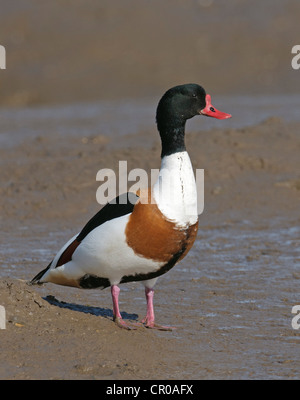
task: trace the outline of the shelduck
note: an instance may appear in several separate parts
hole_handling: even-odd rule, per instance
[[[123,320],[119,308],[119,284],[134,281],[140,281],[144,284],[147,306],[146,316],[140,324],[148,328],[172,331],[171,327],[155,324],[153,302],[154,286],[159,276],[167,272],[185,256],[191,248],[196,238],[198,228],[197,195],[195,179],[190,159],[185,146],[185,121],[199,114],[220,119],[230,119],[231,115],[216,110],[211,103],[211,98],[202,87],[196,84],[184,84],[169,89],[160,100],[157,108],[156,121],[161,140],[161,167],[157,181],[151,189],[137,193],[122,194],[113,201],[107,204],[85,225],[83,229],[65,244],[46,268],[40,272],[31,280],[32,285],[49,282],[81,288],[111,288],[114,320],[120,328],[135,329],[137,325]]]

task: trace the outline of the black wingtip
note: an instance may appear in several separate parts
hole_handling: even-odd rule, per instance
[[[37,274],[32,280],[28,282],[28,285],[42,284],[42,282],[39,282],[40,280],[46,272],[50,267],[52,263],[52,261],[51,261],[48,266]]]

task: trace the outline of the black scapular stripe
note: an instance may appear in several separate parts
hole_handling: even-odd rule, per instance
[[[106,222],[115,218],[117,218],[132,212],[135,204],[139,198],[136,194],[129,192],[119,196],[110,202],[105,205],[99,212],[92,217],[84,227],[76,239],[81,242],[92,230]]]

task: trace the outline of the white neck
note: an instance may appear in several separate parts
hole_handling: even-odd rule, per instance
[[[198,217],[197,210],[197,193],[195,179],[190,159],[187,152],[183,151],[162,157],[161,167],[158,178],[153,188],[154,198],[160,210],[168,220],[174,221],[179,226],[184,226],[191,225],[197,222]]]

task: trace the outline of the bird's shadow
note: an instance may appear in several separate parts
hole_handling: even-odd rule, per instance
[[[61,301],[55,298],[55,296],[49,295],[42,298],[50,304],[61,308],[68,309],[79,312],[88,313],[96,316],[100,316],[106,318],[113,319],[113,313],[111,309],[91,306],[82,305],[78,304]],[[135,314],[129,314],[125,312],[121,312],[122,318],[124,319],[133,320],[137,320],[139,315]]]

